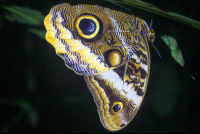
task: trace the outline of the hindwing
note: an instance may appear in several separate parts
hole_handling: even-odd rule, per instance
[[[133,119],[137,112],[141,104],[145,94],[148,83],[149,76],[150,70],[150,59],[149,48],[147,44],[142,43],[138,50],[131,58],[129,62],[115,69],[105,72],[101,74],[90,76],[84,76],[86,82],[90,91],[92,94],[96,104],[101,121],[105,128],[111,131],[119,130],[127,126],[129,122]]]

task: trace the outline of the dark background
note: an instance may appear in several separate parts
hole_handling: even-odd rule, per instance
[[[4,18],[4,10],[0,7],[0,43],[1,41],[0,50],[1,75],[0,106],[0,131],[3,132],[109,132],[102,125],[99,119],[96,106],[84,80],[83,76],[79,76],[65,66],[63,60],[55,54],[55,49],[47,41],[29,32],[31,26],[17,23],[17,22],[12,23]],[[145,20],[149,25],[152,18],[153,20],[153,27],[156,33],[156,39],[154,44],[161,54],[162,58],[161,60],[153,47],[149,43],[151,55],[151,67],[150,78],[148,88],[142,105],[136,116],[128,126],[119,132],[200,132],[199,99],[200,88],[199,87],[200,31],[191,27],[159,15],[125,5],[124,6],[132,10],[132,14]],[[46,16],[54,5],[62,3],[70,3],[71,5],[84,4],[94,4],[129,13],[125,9],[101,0],[85,0],[84,2],[80,0],[58,0],[54,1],[40,0],[6,0],[2,0],[0,5],[17,5],[21,7],[26,7],[40,11]],[[189,0],[161,0],[163,1],[148,0],[147,2],[167,11],[175,12],[199,21],[199,8],[200,4],[199,0],[187,1]],[[176,39],[182,52],[185,62],[185,66],[181,67],[171,56],[170,51],[161,38],[162,35],[170,35]],[[45,30],[44,26],[38,27]],[[192,80],[191,76],[196,78]]]

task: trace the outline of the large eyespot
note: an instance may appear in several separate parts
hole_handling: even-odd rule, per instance
[[[107,60],[111,67],[113,67],[117,66],[121,63],[122,59],[122,56],[120,52],[118,51],[112,51],[110,52],[109,52],[108,56],[108,60]]]
[[[114,102],[111,109],[113,113],[119,113],[123,108],[123,103],[121,102]]]
[[[93,16],[89,15],[82,15],[84,16],[79,16],[76,21],[75,26],[77,30],[79,35],[83,38],[87,39],[91,39],[95,37],[98,33],[100,29],[99,21]]]

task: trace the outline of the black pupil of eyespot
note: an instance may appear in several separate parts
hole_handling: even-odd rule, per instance
[[[83,34],[88,35],[90,35],[95,31],[96,27],[95,22],[89,19],[82,19],[80,22],[79,27],[83,33]]]
[[[122,107],[118,104],[116,104],[113,108],[114,112],[118,112],[121,108]]]

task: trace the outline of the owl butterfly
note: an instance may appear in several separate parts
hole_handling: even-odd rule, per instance
[[[148,41],[154,42],[155,36],[154,30],[150,28],[145,21],[132,15],[95,5],[78,5],[72,6],[66,3],[54,6],[46,17],[44,23],[47,30],[46,37],[47,41],[54,46],[58,55],[63,58],[67,67],[73,70],[79,75],[83,75],[89,89],[92,94],[97,107],[101,122],[105,128],[111,131],[117,131],[127,126],[136,114],[143,100],[147,87],[150,70],[150,57]]]

